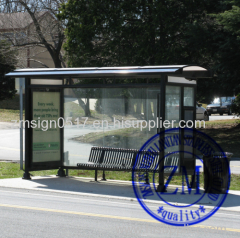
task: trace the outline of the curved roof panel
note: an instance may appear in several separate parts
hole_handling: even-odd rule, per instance
[[[120,67],[103,67],[81,68],[32,68],[22,69],[16,70],[5,75],[5,76],[19,78],[19,77],[42,78],[64,78],[68,77],[83,78],[93,78],[114,77],[118,78],[123,77],[132,77],[139,78],[141,77],[148,78],[158,77],[162,74],[172,75],[177,76],[185,77],[191,79],[195,79],[199,77],[211,77],[211,73],[206,69],[202,67],[197,66],[177,65],[165,65],[161,66],[142,66]]]

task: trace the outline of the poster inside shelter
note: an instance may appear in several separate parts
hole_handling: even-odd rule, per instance
[[[43,162],[58,161],[61,159],[60,152],[60,129],[58,125],[58,120],[60,117],[60,92],[33,92],[33,101],[32,120],[31,124],[33,136],[32,158],[32,162]]]

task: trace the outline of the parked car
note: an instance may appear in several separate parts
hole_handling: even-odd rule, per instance
[[[206,109],[202,107],[202,104],[197,103],[196,108],[196,120],[200,120],[209,121],[209,117],[208,113]]]
[[[174,103],[172,104],[167,104],[166,109],[166,118],[169,120],[175,120],[179,118],[179,107],[178,103]],[[202,104],[197,103],[196,106],[196,120],[200,120],[209,121],[209,117],[208,113],[206,109],[202,107]]]
[[[211,104],[207,105],[207,111],[210,117],[211,114],[219,114],[221,115],[226,114],[231,115],[232,113],[232,108],[233,100],[236,98],[234,97],[217,97],[219,98],[215,98],[213,102]]]

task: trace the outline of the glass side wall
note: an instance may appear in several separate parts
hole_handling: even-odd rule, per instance
[[[157,133],[157,101],[159,97],[160,89],[154,87],[150,88],[77,88],[64,90],[64,118],[65,122],[64,133],[64,149],[65,153],[64,166],[75,166],[79,163],[87,163],[90,152],[92,146],[105,147],[136,149],[140,149],[149,138]]]
[[[166,99],[165,112],[165,121],[169,121],[169,123],[165,122],[165,127],[166,129],[171,128],[175,128],[179,127],[180,115],[180,108],[181,102],[180,104],[181,96],[181,90],[180,86],[166,86],[166,94],[165,101]]]
[[[172,128],[178,128],[179,126],[180,117],[181,103],[181,87],[179,86],[171,86],[167,85],[166,87],[165,106],[165,126],[163,125],[164,126],[166,130]],[[173,138],[174,138],[179,142],[180,140],[180,132],[177,130],[171,130],[166,132],[164,133],[166,133]],[[176,142],[174,146],[169,147],[165,153],[176,151],[180,151],[180,143]]]
[[[192,87],[184,87],[184,106],[194,106],[194,88]]]

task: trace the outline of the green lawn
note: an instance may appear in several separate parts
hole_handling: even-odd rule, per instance
[[[4,109],[0,109],[0,122],[12,122],[12,120],[14,120],[19,121],[20,115],[20,110]],[[24,118],[24,113],[23,115],[23,120]]]
[[[19,164],[17,163],[10,163],[0,162],[0,179],[13,178],[17,178],[22,177],[23,173],[24,172],[19,169]],[[118,171],[105,171],[106,179],[112,180],[116,180],[131,181],[132,179],[132,173],[130,172]],[[86,177],[94,178],[94,175],[95,171],[91,170],[69,170],[69,176]],[[230,190],[240,190],[240,175],[231,174],[231,181]],[[48,170],[44,171],[36,171],[30,172],[34,176],[40,176],[55,175],[57,174],[57,170]],[[173,185],[181,185],[182,183],[182,176],[174,176],[170,184]],[[201,172],[200,177],[200,187],[203,187],[203,175]],[[99,171],[98,174],[99,179],[100,179],[102,175],[102,171]],[[152,182],[152,174],[150,173],[149,177],[149,181]],[[158,179],[158,175],[155,179],[157,181]],[[167,177],[164,178],[167,179]],[[190,175],[189,178],[190,180]]]
[[[233,120],[213,121],[207,122],[206,127],[205,129],[200,129],[200,130],[208,135],[218,143],[224,151],[233,153],[233,157],[237,157],[240,158],[240,121],[239,119],[235,119]]]

